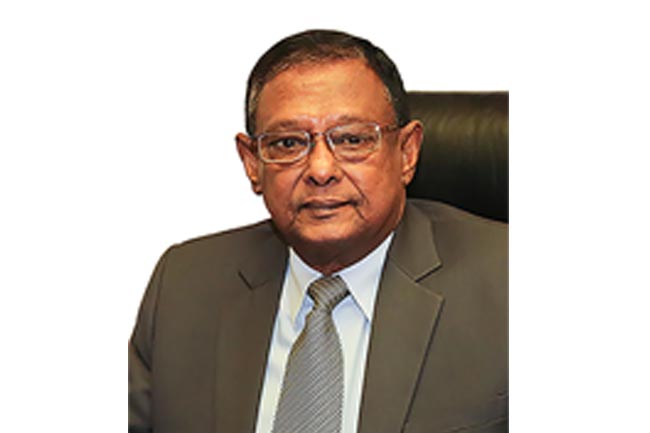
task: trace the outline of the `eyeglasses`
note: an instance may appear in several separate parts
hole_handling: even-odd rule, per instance
[[[359,162],[366,158],[372,153],[377,150],[382,140],[382,132],[391,132],[400,128],[396,125],[381,126],[373,122],[367,123],[352,123],[333,127],[321,133],[313,133],[306,131],[287,131],[263,133],[253,138],[257,141],[258,153],[261,160],[266,163],[273,163],[286,164],[295,162],[306,157],[314,146],[316,137],[323,134],[336,160],[348,162]]]

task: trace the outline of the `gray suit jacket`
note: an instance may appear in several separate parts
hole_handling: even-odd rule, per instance
[[[410,201],[391,245],[382,275],[373,323],[359,423],[359,433],[507,432],[507,227],[435,202]],[[269,222],[197,239],[170,248],[158,263],[143,300],[129,348],[129,431],[152,431],[156,433],[235,433],[254,432],[259,398],[266,365],[266,357],[286,267],[287,248]]]

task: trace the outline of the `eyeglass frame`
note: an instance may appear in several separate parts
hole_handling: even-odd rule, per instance
[[[371,150],[365,155],[359,159],[359,162],[364,160],[378,149],[383,139],[383,132],[386,131],[388,133],[396,131],[403,127],[398,124],[379,125],[379,123],[370,121],[371,122],[357,122],[333,126],[322,132],[312,132],[305,130],[293,130],[273,132],[266,132],[249,137],[256,142],[257,157],[263,162],[269,164],[291,164],[304,159],[310,154],[315,145],[317,136],[324,136],[327,144],[335,159],[341,162],[340,156],[335,151],[336,146],[331,139],[329,133],[334,129],[357,124],[370,125],[374,126],[379,136],[377,142]],[[270,134],[281,134],[279,133],[294,134],[305,134],[309,139],[308,146],[299,154],[294,159],[286,160],[270,160],[263,157],[261,152],[262,138]],[[344,159],[342,161],[350,162]]]

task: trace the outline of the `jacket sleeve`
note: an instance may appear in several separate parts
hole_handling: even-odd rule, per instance
[[[155,332],[156,310],[160,287],[163,277],[168,250],[160,259],[151,278],[140,306],[136,324],[129,342],[128,353],[128,377],[129,383],[128,406],[128,415],[129,433],[144,433],[153,431],[151,412],[152,412],[151,375],[153,366],[152,357],[155,338]]]

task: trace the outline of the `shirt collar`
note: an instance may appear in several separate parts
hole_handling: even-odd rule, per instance
[[[391,233],[381,244],[361,260],[338,272],[346,283],[352,297],[363,313],[367,320],[371,324],[382,268],[394,233]],[[298,314],[305,301],[306,293],[310,283],[324,275],[306,264],[291,247],[289,253],[289,277],[292,281],[288,288],[287,307],[292,323],[296,321]]]

